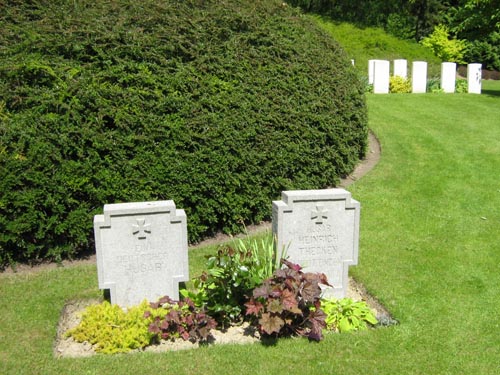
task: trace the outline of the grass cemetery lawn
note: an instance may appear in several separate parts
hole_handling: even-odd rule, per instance
[[[0,274],[0,361],[2,374],[123,374],[127,373],[224,374],[247,373],[275,374],[290,373],[327,374],[497,374],[500,369],[500,324],[498,320],[500,309],[500,247],[500,181],[497,174],[500,161],[500,82],[484,81],[482,94],[368,95],[369,124],[381,142],[382,158],[373,171],[349,187],[353,197],[361,203],[359,265],[350,268],[351,274],[387,307],[400,324],[351,334],[328,334],[323,341],[316,343],[303,338],[279,340],[272,345],[259,344],[210,346],[192,350],[156,354],[102,355],[78,359],[54,358],[53,349],[58,321],[63,307],[68,300],[100,297],[95,265],[83,265],[14,274]],[[198,275],[202,268],[204,255],[215,252],[215,246],[190,251],[190,275]]]

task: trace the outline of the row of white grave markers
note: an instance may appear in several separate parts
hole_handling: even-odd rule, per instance
[[[373,93],[389,93],[390,67],[390,62],[386,60],[369,60],[368,65],[368,78],[369,84],[373,84]],[[412,89],[412,93],[425,93],[427,85],[427,62],[421,61],[414,61],[412,64],[412,73],[411,77]],[[441,87],[444,93],[454,93],[456,80],[456,63],[444,62],[441,67]],[[481,64],[468,64],[467,71],[467,75],[468,93],[481,94]],[[393,75],[407,79],[407,60],[401,59],[393,61]]]
[[[175,300],[179,300],[179,282],[188,281],[189,273],[186,215],[184,210],[176,209],[174,201],[166,201],[108,204],[104,205],[103,214],[94,216],[94,230],[96,246],[98,278],[99,288],[109,290],[111,303],[126,307],[141,303],[144,299],[155,301],[160,297],[167,295]],[[286,191],[282,193],[282,201],[273,201],[273,233],[277,238],[279,255],[304,267],[304,272],[320,272],[326,275],[332,287],[325,287],[324,296],[344,297],[348,286],[348,266],[357,264],[358,254],[360,204],[351,198],[351,194],[343,189],[320,190]]]

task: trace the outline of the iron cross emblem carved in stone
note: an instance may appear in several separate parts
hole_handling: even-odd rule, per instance
[[[311,219],[315,219],[315,223],[318,224],[323,224],[323,219],[327,219],[328,217],[328,210],[321,204],[316,204],[316,209],[312,210],[311,215]]]
[[[139,218],[137,219],[136,220],[136,224],[132,224],[133,230],[133,235],[138,235],[138,239],[146,239],[147,234],[151,234],[151,229],[149,228],[151,224],[146,224],[146,219],[144,218]]]

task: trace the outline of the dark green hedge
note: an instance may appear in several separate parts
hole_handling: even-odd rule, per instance
[[[32,261],[73,257],[93,247],[92,219],[106,203],[171,199],[188,213],[189,240],[194,242],[217,231],[234,232],[246,224],[271,218],[271,199],[278,198],[281,190],[319,188],[334,185],[342,175],[348,174],[364,153],[367,140],[367,123],[363,89],[341,48],[295,10],[279,1],[212,1],[118,0],[114,1],[64,0],[13,1],[8,0],[0,9],[0,266],[16,261]]]

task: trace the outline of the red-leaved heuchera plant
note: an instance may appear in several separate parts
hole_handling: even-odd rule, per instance
[[[322,339],[322,330],[325,326],[326,315],[322,309],[320,301],[321,293],[320,284],[329,286],[326,276],[320,273],[305,273],[301,271],[301,267],[286,260],[281,261],[288,267],[275,271],[272,277],[264,281],[262,285],[254,289],[252,298],[246,304],[246,315],[255,321],[261,333],[265,335],[283,336],[297,334],[318,341]]]

